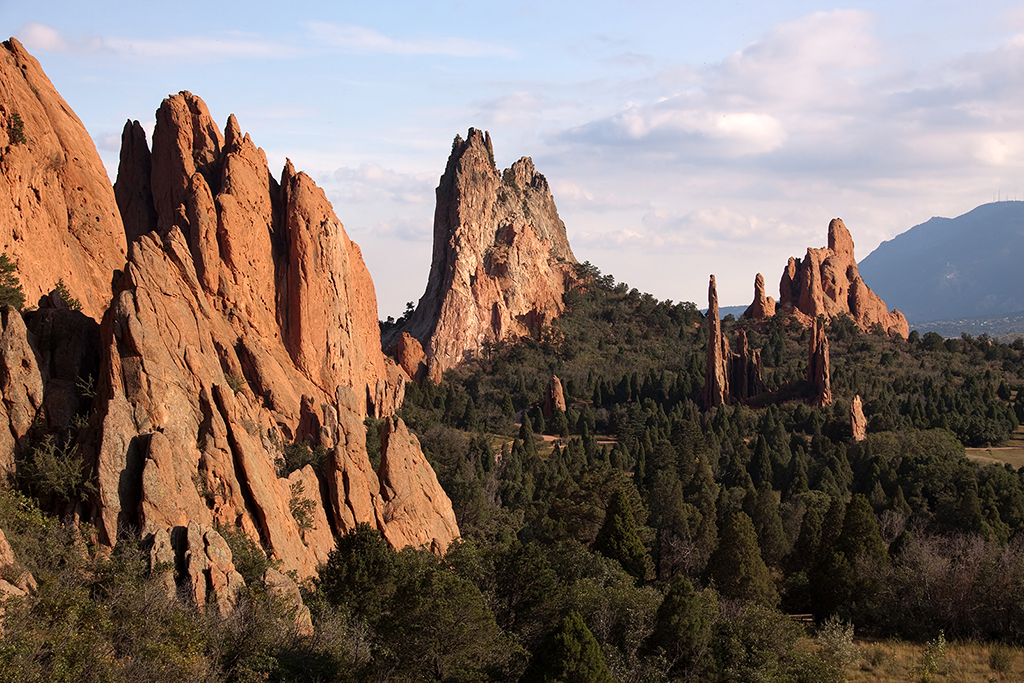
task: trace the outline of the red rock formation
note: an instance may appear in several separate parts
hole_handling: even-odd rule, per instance
[[[856,394],[851,404],[851,426],[852,436],[855,441],[862,441],[866,439],[867,422],[863,410],[862,398]]]
[[[426,375],[427,368],[423,348],[419,341],[406,332],[401,332],[396,340],[386,351],[410,377],[419,384]]]
[[[828,247],[819,249],[809,248],[802,262],[791,257],[781,279],[779,306],[809,326],[822,314],[828,321],[840,313],[848,313],[862,330],[869,331],[878,323],[887,333],[908,337],[909,328],[905,317],[898,310],[888,311],[884,302],[859,278],[852,237],[843,222],[839,218],[831,220],[829,227]]]
[[[731,360],[732,375],[730,380],[731,396],[739,402],[745,402],[766,392],[767,388],[762,379],[761,349],[749,349],[746,330],[740,329],[737,333],[737,350]]]
[[[829,345],[825,329],[825,323],[823,318],[817,318],[812,325],[809,340],[809,346],[807,378],[813,389],[814,393],[812,400],[813,405],[821,407],[830,405],[833,399],[830,382],[830,370]]]
[[[500,175],[494,164],[490,136],[471,128],[465,141],[457,137],[437,190],[432,262],[426,290],[405,329],[423,344],[431,379],[438,380],[442,373],[482,350],[485,343],[534,334],[563,311],[562,295],[575,279],[575,261],[544,176],[536,172],[531,159],[523,157]]]
[[[110,282],[113,271],[123,265],[126,252],[124,230],[107,174],[87,131],[44,74],[38,62],[13,37],[0,48],[0,182],[0,252],[5,252],[16,266],[29,305],[52,290],[59,277],[81,303],[83,312],[98,320],[111,300]]]
[[[758,273],[755,279],[755,289],[753,302],[746,310],[741,317],[745,319],[762,320],[773,317],[776,310],[776,303],[772,297],[766,296],[765,289],[765,283],[762,274]]]
[[[708,340],[706,374],[706,382],[701,397],[705,409],[719,406],[731,401],[729,382],[729,367],[732,356],[728,340],[722,333],[715,277],[711,274],[709,286],[709,307],[704,321],[708,326]]]
[[[264,155],[231,117],[221,137],[200,99],[185,92],[167,99],[158,113],[151,159],[151,196],[143,183],[144,142],[131,134],[132,149],[121,156],[130,167],[118,177],[128,234],[137,235],[101,331],[105,350],[91,458],[98,468],[97,525],[111,544],[121,528],[136,527],[155,538],[162,530],[221,525],[237,527],[269,549],[284,570],[310,577],[334,544],[333,531],[343,532],[364,521],[373,524],[397,547],[426,544],[443,550],[459,533],[448,500],[436,483],[427,492],[410,489],[425,482],[423,473],[388,485],[386,497],[365,450],[365,416],[389,416],[400,405],[407,375],[381,353],[373,286],[357,246],[349,240],[321,190],[288,162],[279,184],[269,174]],[[301,438],[334,450],[324,473],[302,470],[280,478],[273,465],[283,443]],[[403,459],[429,469],[417,444]],[[156,217],[156,231],[146,234],[149,205]]]
[[[545,419],[551,419],[557,410],[566,411],[566,402],[564,396],[562,385],[558,377],[553,375],[552,378],[546,388],[544,403],[542,409]]]

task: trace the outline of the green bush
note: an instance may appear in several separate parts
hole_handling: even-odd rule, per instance
[[[23,289],[17,276],[15,266],[9,259],[6,253],[0,253],[0,305],[9,305],[15,308],[19,309],[23,307],[25,302],[25,297]]]
[[[11,119],[9,127],[9,138],[12,144],[26,144],[27,140],[24,133],[24,123],[19,113],[13,112],[11,116]]]
[[[80,300],[73,296],[61,278],[60,278],[55,286],[55,290],[69,308],[74,311],[82,311],[82,306]]]

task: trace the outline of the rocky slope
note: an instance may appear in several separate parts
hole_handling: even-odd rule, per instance
[[[840,219],[833,219],[829,225],[828,246],[823,248],[809,248],[802,260],[791,257],[783,273],[780,284],[780,295],[776,306],[795,316],[808,326],[821,314],[828,320],[841,313],[847,313],[863,331],[870,331],[877,323],[888,333],[906,337],[910,331],[906,319],[898,310],[889,311],[885,303],[868,287],[860,276],[854,254],[854,245],[851,234]],[[755,291],[755,301],[743,316],[758,319],[765,317],[769,308],[761,303],[762,292]]]
[[[430,378],[437,379],[446,370],[479,352],[488,343],[535,333],[563,311],[562,295],[573,281],[576,263],[544,175],[537,173],[531,160],[524,157],[500,174],[495,167],[489,134],[470,128],[466,141],[457,137],[437,190],[432,262],[426,290],[408,324],[403,329],[422,343]]]
[[[38,63],[13,37],[0,48],[0,250],[15,263],[29,306],[54,288],[59,278],[81,303],[83,312],[98,320],[111,301],[111,273],[123,266],[126,253],[125,236],[112,189],[95,147],[84,126],[51,84]]]
[[[55,284],[32,270],[45,262],[47,278],[62,276],[86,313],[72,312],[58,295],[42,297],[37,311],[0,310],[0,468],[8,474],[44,433],[78,435],[72,455],[82,461],[95,489],[88,499],[66,505],[64,516],[96,525],[97,540],[112,545],[137,533],[148,543],[154,568],[174,564],[167,588],[227,611],[240,580],[220,530],[239,530],[267,550],[282,572],[310,577],[334,545],[334,535],[369,522],[394,546],[427,546],[441,553],[459,533],[452,508],[415,438],[395,415],[409,375],[382,354],[373,285],[357,245],[350,241],[321,189],[288,163],[277,180],[270,174],[264,154],[230,117],[222,133],[200,98],[183,91],[160,105],[151,150],[138,121],[126,124],[116,189],[110,187],[89,137],[28,54],[12,39],[0,61],[0,113],[6,116],[8,141],[0,164],[11,188],[0,195],[0,207],[23,286],[36,299]],[[293,442],[325,456],[322,466],[288,467],[284,448]],[[379,468],[372,467],[366,449],[366,417],[383,418]],[[286,576],[263,577],[266,584],[291,595]],[[91,210],[87,233],[66,217]],[[22,112],[24,126],[13,128],[13,112]],[[53,155],[54,167],[43,167],[44,155]]]
[[[955,218],[933,218],[881,244],[859,264],[860,272],[886,300],[897,305],[914,322],[1010,314],[1024,311],[1024,270],[1020,266],[1024,258],[1024,200],[985,204]],[[959,329],[951,334],[959,336]]]

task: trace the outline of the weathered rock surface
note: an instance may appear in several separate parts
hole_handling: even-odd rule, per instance
[[[2,529],[0,529],[0,569],[3,569],[7,567],[14,566],[15,560],[13,551]]]
[[[545,397],[542,409],[545,418],[550,419],[554,414],[556,410],[565,412],[567,408],[561,381],[557,376],[553,375],[545,390]]]
[[[269,173],[264,155],[230,117],[222,136],[199,98],[182,92],[167,99],[158,113],[146,190],[145,143],[132,124],[117,186],[128,234],[134,236],[112,305],[101,326],[103,357],[93,439],[85,453],[98,472],[97,523],[107,542],[114,543],[122,529],[139,528],[158,548],[161,531],[187,528],[192,560],[178,574],[192,576],[190,593],[199,604],[208,598],[228,610],[221,595],[231,594],[232,572],[215,568],[220,542],[206,531],[216,525],[239,528],[301,579],[312,575],[334,545],[334,535],[365,521],[380,529],[395,546],[431,544],[443,550],[459,532],[439,501],[450,504],[436,483],[426,494],[409,488],[425,483],[422,476],[390,485],[389,494],[402,503],[388,506],[365,450],[365,417],[390,415],[401,405],[407,374],[382,354],[373,286],[357,246],[349,240],[321,190],[288,162],[278,184]],[[284,444],[299,439],[334,450],[325,472],[303,469],[280,478],[275,465]],[[417,446],[407,459],[428,466]],[[202,532],[203,546],[191,538],[193,526]]]
[[[861,396],[855,395],[851,404],[851,414],[850,412],[852,437],[854,441],[862,441],[866,439],[867,421],[863,412],[863,406]]]
[[[761,349],[750,349],[747,338],[746,331],[741,329],[737,333],[737,350],[732,359],[731,369],[732,375],[730,380],[731,396],[740,402],[746,402],[766,392],[767,388],[762,379]]]
[[[443,553],[458,534],[457,522],[450,501],[437,481],[436,475],[423,454],[418,441],[400,418],[389,418],[384,423],[381,433],[381,460],[379,472],[380,490],[383,501],[384,536],[395,547],[406,545],[427,546],[436,552]]]
[[[812,404],[821,407],[831,405],[833,398],[830,381],[830,369],[829,344],[825,329],[825,323],[823,318],[818,318],[812,324],[809,345],[807,373],[807,379],[813,389]]]
[[[126,246],[124,231],[109,179],[92,140],[79,119],[54,88],[40,66],[16,39],[10,38],[0,50],[0,191],[0,252],[5,252],[15,265],[29,305],[52,290],[60,277],[73,295],[81,301],[83,312],[98,321],[111,299],[111,274],[125,262]]]
[[[709,305],[704,323],[708,328],[708,341],[706,371],[706,381],[701,395],[702,403],[706,409],[723,405],[731,400],[729,382],[729,367],[732,355],[728,339],[723,335],[719,313],[719,307],[715,279],[711,274],[708,295]]]
[[[409,376],[419,384],[426,375],[427,368],[423,348],[419,341],[407,332],[401,332],[397,338],[387,350],[387,352]]]
[[[465,141],[457,137],[437,190],[432,263],[426,289],[405,330],[422,343],[431,379],[438,380],[442,373],[478,353],[485,343],[534,334],[564,310],[562,296],[575,279],[575,260],[544,175],[537,173],[531,160],[524,157],[500,174],[494,165],[490,135],[471,128]]]
[[[776,301],[771,297],[766,295],[765,286],[765,282],[762,274],[758,273],[755,279],[755,288],[753,301],[741,317],[745,319],[763,320],[774,316],[776,311]]]
[[[869,331],[878,323],[888,334],[895,334],[906,338],[909,333],[909,326],[903,314],[896,310],[888,311],[885,304],[864,282],[858,272],[852,237],[840,218],[830,221],[827,247],[818,249],[809,248],[803,260],[790,258],[781,278],[779,306],[799,319],[809,328],[820,314],[829,320],[841,313],[847,313],[863,331]]]

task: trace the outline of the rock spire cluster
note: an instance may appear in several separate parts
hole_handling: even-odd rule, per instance
[[[135,531],[147,541],[153,567],[176,566],[166,578],[169,591],[226,611],[241,580],[220,529],[237,530],[265,549],[283,573],[263,578],[267,587],[297,598],[287,573],[309,578],[333,546],[335,535],[369,522],[395,547],[424,546],[442,553],[459,533],[454,513],[415,437],[396,416],[409,374],[382,353],[373,285],[357,245],[350,240],[321,189],[288,162],[277,179],[269,172],[265,155],[231,116],[221,130],[201,99],[185,91],[169,97],[159,106],[151,147],[139,122],[126,123],[116,186],[112,188],[88,134],[33,60],[13,38],[0,53],[0,135],[6,135],[0,173],[9,187],[0,197],[0,249],[11,257],[35,311],[0,308],[0,474],[8,475],[32,425],[66,433],[75,422],[80,430],[75,452],[97,487],[90,500],[69,503],[65,515],[95,524],[99,541],[112,545]],[[289,467],[284,446],[300,442],[324,455],[322,467]],[[366,452],[366,417],[382,419],[380,465],[374,469]],[[82,309],[74,312],[54,289],[57,273]]]
[[[523,157],[502,173],[495,167],[490,135],[471,127],[465,140],[457,136],[446,168],[437,188],[432,261],[426,290],[405,329],[423,345],[429,376],[437,382],[442,373],[480,352],[485,344],[534,334],[564,311],[562,296],[575,280],[575,260],[545,177],[536,171],[530,158]]]
[[[808,248],[804,259],[790,258],[781,278],[778,307],[797,317],[806,327],[810,327],[820,314],[828,321],[842,313],[848,314],[862,331],[869,332],[878,324],[887,333],[907,338],[910,328],[903,314],[896,310],[888,311],[885,304],[865,283],[858,273],[852,236],[841,219],[836,218],[829,223],[828,246],[823,248]],[[755,299],[743,316],[761,320],[768,317],[768,299],[763,296],[763,283],[760,290],[755,282]]]
[[[711,274],[709,285],[709,305],[705,320],[708,330],[708,341],[705,385],[701,395],[702,404],[707,408],[748,401],[768,390],[762,381],[760,349],[750,349],[744,329],[739,331],[737,337],[737,352],[732,352],[728,338],[723,334],[720,317],[715,277]]]

